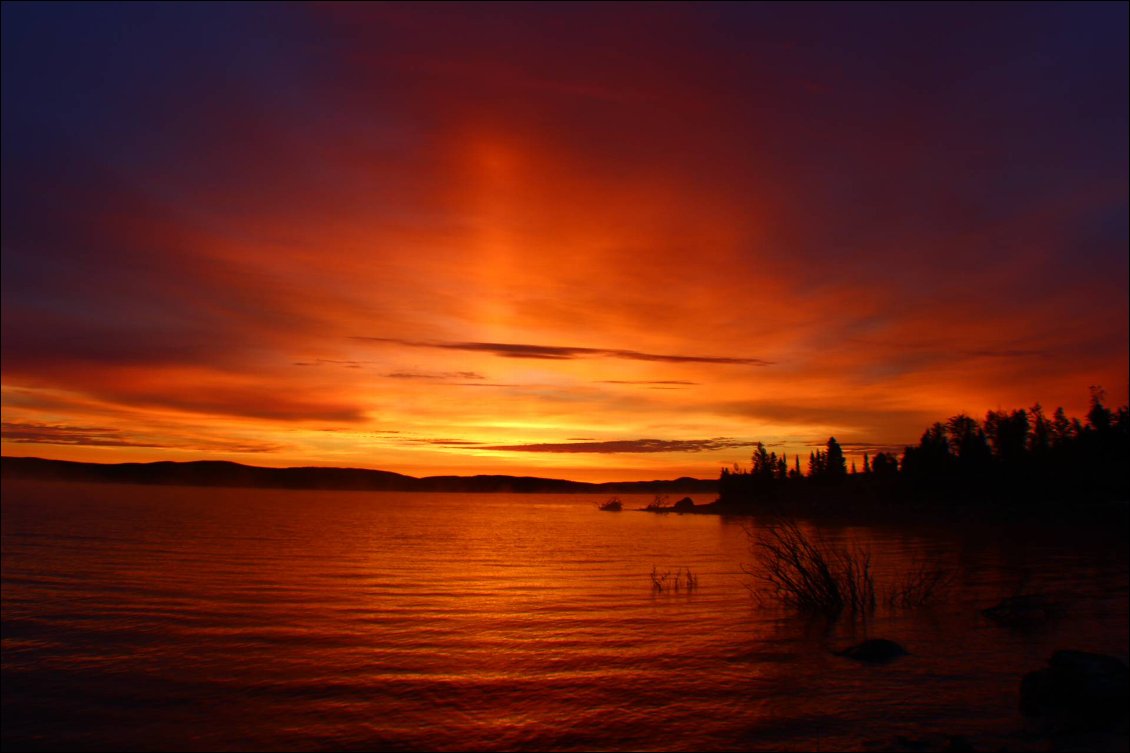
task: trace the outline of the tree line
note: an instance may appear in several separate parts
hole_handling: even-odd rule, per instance
[[[748,467],[723,468],[718,485],[722,500],[754,500],[804,488],[814,489],[842,484],[881,490],[915,493],[932,492],[990,496],[1007,499],[1072,495],[1092,498],[1125,499],[1130,493],[1130,411],[1126,405],[1113,410],[1105,404],[1106,396],[1101,388],[1091,387],[1090,406],[1084,420],[1068,417],[1061,406],[1049,414],[1038,403],[1027,409],[988,411],[982,421],[963,413],[927,427],[916,446],[906,446],[900,458],[894,453],[864,454],[862,468],[847,464],[841,444],[832,436],[823,447],[812,451],[802,472],[800,455],[779,455],[758,441]]]

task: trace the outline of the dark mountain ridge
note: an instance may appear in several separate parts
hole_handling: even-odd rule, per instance
[[[494,475],[414,477],[387,471],[352,468],[320,467],[271,468],[245,465],[228,461],[207,461],[104,464],[5,456],[0,459],[0,478],[98,483],[114,483],[216,487],[249,487],[301,489],[425,492],[600,493],[717,493],[717,479],[704,480],[687,477],[669,480],[594,483],[525,476]]]

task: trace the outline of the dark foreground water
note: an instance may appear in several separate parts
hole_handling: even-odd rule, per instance
[[[752,598],[741,565],[754,563],[743,524],[715,517],[598,512],[595,498],[569,495],[445,495],[95,486],[4,482],[2,499],[3,741],[4,748],[121,749],[882,749],[940,745],[946,735],[961,735],[980,749],[1045,749],[1057,745],[1017,712],[1019,677],[1043,665],[1053,649],[1069,648],[1128,655],[1126,531],[1006,529],[999,526],[821,527],[819,534],[872,548],[880,582],[920,561],[940,561],[958,573],[954,588],[931,609],[881,610],[868,624],[825,625]],[[1025,630],[989,623],[978,611],[1019,590],[1046,592],[1064,607],[1061,616]],[[901,641],[912,654],[888,666],[861,666],[831,653],[855,640],[881,636]],[[690,568],[699,577],[698,589],[655,592],[649,572]],[[625,498],[626,507],[643,506],[647,498]]]

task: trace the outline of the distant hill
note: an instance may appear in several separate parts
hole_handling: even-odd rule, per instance
[[[718,483],[715,479],[704,480],[687,477],[669,480],[593,483],[536,477],[499,475],[414,477],[386,471],[349,468],[314,467],[276,468],[259,467],[224,461],[171,462],[101,464],[5,456],[0,459],[0,478],[98,483],[114,483],[216,487],[250,487],[302,489],[433,492],[592,493],[717,493]]]

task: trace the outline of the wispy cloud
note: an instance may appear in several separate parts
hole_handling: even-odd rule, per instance
[[[969,357],[980,358],[1027,358],[1044,357],[1049,355],[1048,351],[1036,349],[974,349],[961,351],[965,355]]]
[[[4,422],[0,427],[4,441],[22,444],[48,444],[74,446],[154,448],[249,453],[261,453],[274,452],[283,449],[282,445],[258,442],[198,441],[159,441],[131,436],[113,428],[27,422]]]
[[[758,358],[747,357],[713,356],[650,353],[625,349],[614,349],[510,343],[439,341],[426,341],[366,336],[353,336],[355,340],[413,347],[488,353],[499,357],[524,359],[565,360],[588,358],[614,358],[641,361],[678,363],[722,364],[768,366],[774,362]]]
[[[856,455],[864,453],[873,454],[881,452],[896,455],[901,455],[907,446],[906,444],[888,444],[865,442],[837,442],[841,447],[852,454]],[[826,440],[822,441],[813,441],[805,442],[803,446],[817,448],[822,448],[826,447]]]
[[[486,377],[476,372],[470,371],[438,372],[414,372],[398,371],[384,375],[390,378],[412,380],[451,380],[455,379],[468,380],[484,380]]]
[[[456,449],[481,448],[485,443],[481,441],[465,439],[444,437],[392,436],[388,437],[392,444],[404,446],[427,446]]]
[[[341,359],[327,359],[320,358],[310,361],[297,361],[292,364],[296,366],[319,366],[328,365],[341,366],[347,368],[362,368],[373,363],[372,361],[364,361]]]
[[[1043,348],[1019,347],[1009,342],[986,343],[973,347],[963,346],[959,339],[951,338],[947,341],[934,337],[928,340],[913,340],[906,337],[894,338],[884,340],[853,335],[845,339],[853,344],[881,353],[895,352],[903,359],[923,365],[945,362],[951,363],[958,359],[1011,359],[1044,358],[1051,356],[1053,352]],[[911,321],[902,327],[918,327],[921,323],[917,321]]]
[[[449,438],[422,438],[416,439],[406,440],[412,443],[433,445],[449,447],[459,447],[478,446],[483,443],[477,441]]]
[[[698,382],[683,380],[601,380],[596,383],[603,384],[633,385],[646,386],[696,386],[702,384]]]
[[[936,419],[930,411],[900,408],[892,408],[882,405],[860,407],[851,405],[810,405],[771,400],[744,400],[717,404],[713,407],[719,414],[744,416],[761,420],[794,424],[820,426],[838,425],[845,426],[871,426],[877,424],[897,424],[912,427],[926,426]]]
[[[318,396],[291,396],[284,393],[272,392],[258,386],[233,386],[215,385],[181,389],[174,393],[152,389],[124,387],[116,393],[109,387],[103,392],[124,402],[200,414],[245,417],[280,422],[298,423],[316,421],[358,423],[366,418],[362,406],[341,401],[324,401]]]
[[[4,439],[9,442],[47,444],[134,447],[169,447],[165,443],[134,441],[126,438],[117,430],[99,427],[73,426],[37,423],[4,422],[0,427]]]
[[[752,446],[750,441],[722,437],[708,439],[686,440],[645,439],[552,443],[543,443],[485,446],[481,448],[490,450],[553,453],[666,453],[679,452],[690,453]]]

